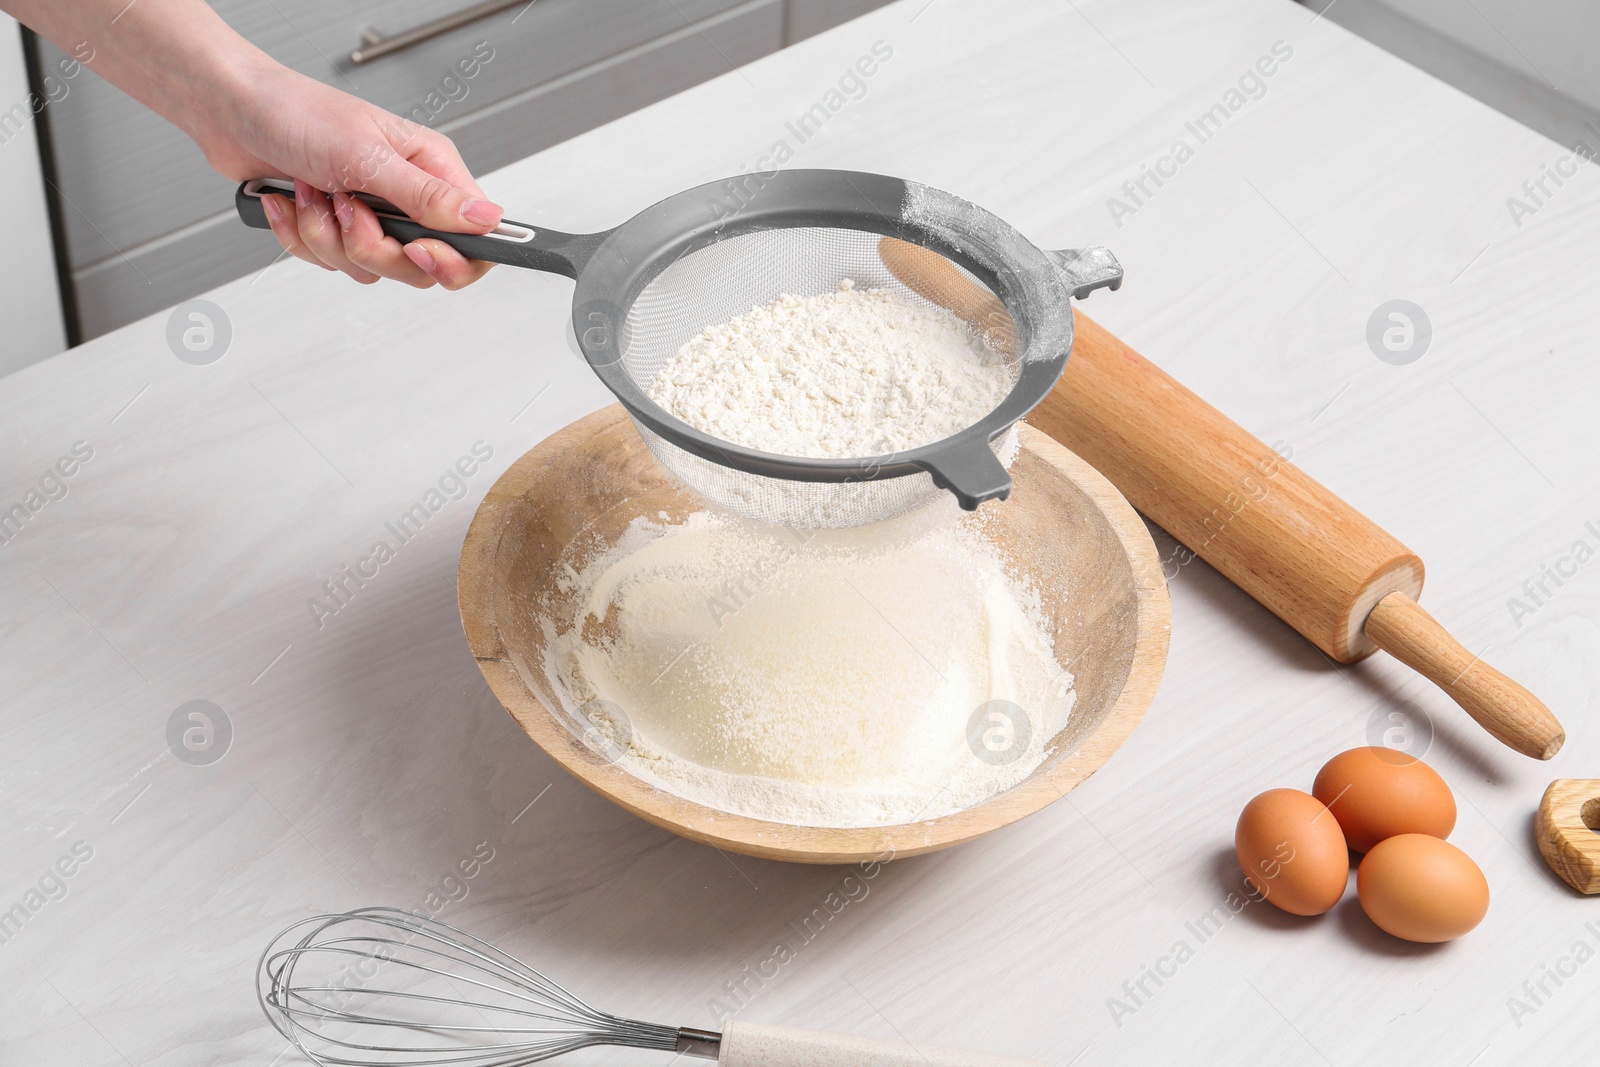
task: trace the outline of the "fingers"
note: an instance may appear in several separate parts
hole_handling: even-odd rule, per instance
[[[415,220],[430,228],[452,232],[485,233],[499,224],[503,214],[502,209],[485,198],[449,140],[433,131],[420,131],[404,157],[397,156],[380,169],[365,186],[366,190],[384,198]]]
[[[380,275],[352,261],[345,249],[343,229],[329,195],[313,188],[303,181],[295,180],[295,203],[299,237],[304,246],[322,263],[334,269],[342,271],[362,284],[372,284]]]
[[[494,265],[488,262],[469,259],[440,240],[429,238],[422,238],[405,245],[404,252],[409,261],[447,290],[458,290],[482,277]]]
[[[428,172],[406,161],[397,163],[392,169],[394,176],[388,192],[378,192],[412,218],[430,228],[452,232],[486,233],[498,225],[503,215],[502,210],[492,202],[451,185],[448,180]]]
[[[458,290],[482,277],[493,264],[469,259],[441,240],[424,238],[402,246],[398,240],[383,233],[375,214],[366,203],[348,194],[332,194],[335,216],[342,228],[344,253],[354,265],[379,276],[401,281],[419,288],[427,288],[436,283],[450,290]]]
[[[406,158],[416,166],[429,173],[443,178],[456,188],[466,191],[473,196],[482,198],[484,194],[457,151],[455,145],[447,136],[428,130],[415,140],[412,151],[406,153]]]
[[[406,257],[398,241],[383,234],[372,208],[346,193],[326,194],[298,180],[295,184],[295,201],[273,194],[263,197],[263,207],[275,235],[291,254],[317,266],[345,273],[361,284],[370,284],[384,276],[422,289],[434,285],[436,280]],[[456,258],[447,262],[439,279],[458,289],[483,273],[449,249]]]
[[[399,241],[383,233],[375,214],[366,203],[346,193],[337,193],[332,195],[336,218],[340,225],[343,251],[353,265],[372,274],[400,281],[418,288],[429,288],[436,280],[405,254]]]
[[[271,193],[261,199],[270,227],[286,251],[307,262],[344,273],[364,285],[384,276],[422,289],[437,284],[455,291],[482,277],[492,264],[469,259],[440,239],[424,238],[405,245],[385,234],[369,204],[347,192],[328,193],[296,179],[293,198]],[[482,234],[491,231],[501,221],[502,210],[485,197],[447,136],[418,126],[397,144],[386,128],[385,135],[394,149],[370,177],[364,172],[355,187],[387,200],[424,226],[445,232]]]
[[[262,197],[263,209],[273,233],[287,252],[302,260],[327,270],[333,269],[322,262],[306,247],[299,233],[297,212],[293,201],[280,194],[269,194]]]

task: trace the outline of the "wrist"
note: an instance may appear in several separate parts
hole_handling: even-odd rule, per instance
[[[218,19],[200,46],[189,44],[182,52],[171,57],[173,76],[169,84],[167,107],[160,110],[206,151],[217,141],[235,137],[241,124],[249,123],[261,102],[262,86],[272,73],[284,70],[280,64]]]

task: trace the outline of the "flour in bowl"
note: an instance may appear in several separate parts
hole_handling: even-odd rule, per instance
[[[607,737],[621,766],[659,788],[723,811],[776,822],[835,827],[899,824],[961,811],[1019,783],[1045,759],[1074,706],[1073,679],[1054,655],[1052,631],[1034,592],[1009,574],[997,549],[982,537],[980,516],[953,516],[953,503],[859,530],[790,531],[703,511],[675,525],[639,517],[615,547],[567,573],[562,620],[545,613],[547,676],[561,682],[563,703],[577,729],[586,719]]]
[[[708,326],[665,363],[648,388],[650,398],[694,428],[726,441],[770,453],[801,457],[846,458],[876,456],[934,443],[972,425],[998,405],[1012,385],[1002,358],[955,314],[886,289],[858,289],[846,278],[835,291],[806,297],[786,295],[719,325]]]

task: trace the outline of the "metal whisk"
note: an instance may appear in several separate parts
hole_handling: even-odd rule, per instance
[[[722,1033],[634,1021],[594,1009],[527,964],[475,936],[443,922],[391,908],[373,907],[305,919],[285,929],[264,951],[257,970],[258,997],[269,1022],[313,1063],[334,1067],[409,1065],[413,1067],[521,1067],[591,1046],[624,1046],[716,1059],[722,1067],[837,1067],[844,1063],[875,1067],[1043,1067],[1035,1061],[794,1028],[730,1022]]]
[[[282,932],[262,955],[257,974],[259,1000],[271,1024],[313,1062],[341,1067],[400,1064],[463,1067],[519,1067],[594,1045],[635,1047],[717,1058],[720,1034],[634,1021],[596,1010],[520,960],[451,925],[391,908],[374,907],[303,920]],[[403,1032],[413,1044],[396,1044]]]

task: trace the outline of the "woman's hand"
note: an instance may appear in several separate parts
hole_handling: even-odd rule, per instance
[[[129,3],[125,0],[0,0],[0,6],[185,131],[219,173],[235,181],[271,177],[295,179],[295,196],[268,195],[262,199],[272,230],[287,251],[309,262],[346,273],[365,284],[387,276],[423,288],[436,284],[456,290],[482,276],[490,264],[469,260],[437,239],[420,239],[405,246],[382,234],[372,209],[348,194],[365,191],[387,200],[424,225],[437,230],[482,234],[497,226],[502,210],[486,199],[447,137],[282,66],[229,28],[204,0],[162,0],[158,3]]]
[[[275,64],[243,79],[246,89],[233,94],[224,107],[193,116],[191,134],[216,171],[236,181],[259,177],[293,178],[295,197],[273,194],[263,197],[263,206],[274,233],[287,251],[310,263],[342,271],[364,285],[386,276],[424,289],[436,283],[457,290],[482,276],[491,264],[466,258],[440,240],[424,238],[405,245],[382,233],[372,209],[350,193],[365,192],[383,198],[430,229],[486,234],[500,222],[502,210],[486,199],[448,137]]]

